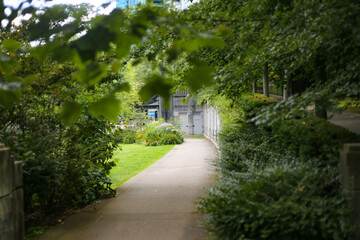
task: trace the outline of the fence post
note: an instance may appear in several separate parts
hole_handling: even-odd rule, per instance
[[[24,240],[24,217],[23,204],[22,173],[22,165],[20,161],[15,161],[10,155],[10,149],[6,148],[4,144],[0,144],[0,240]]]
[[[351,222],[356,226],[354,239],[360,239],[360,229],[357,227],[360,226],[360,143],[354,143],[350,144],[344,144],[343,148],[340,152],[340,181],[342,185],[344,194],[352,199],[350,203],[352,209],[351,216]]]

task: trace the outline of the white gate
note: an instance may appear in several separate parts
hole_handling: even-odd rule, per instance
[[[180,116],[181,126],[182,131],[184,131],[187,136],[189,134],[188,121],[188,117],[187,113],[180,113],[179,116]]]
[[[200,112],[195,112],[193,116],[193,127],[194,135],[202,135],[203,133],[203,125],[202,116]]]

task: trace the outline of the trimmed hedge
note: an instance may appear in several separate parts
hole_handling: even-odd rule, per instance
[[[283,149],[288,149],[297,156],[299,156],[302,160],[307,161],[314,157],[325,160],[325,161],[332,160],[335,166],[338,162],[338,154],[340,145],[344,143],[353,142],[360,142],[360,137],[356,134],[340,126],[335,125],[323,119],[318,118],[314,116],[308,116],[298,119],[292,119],[273,122],[270,128],[265,125],[260,126],[263,133],[269,132],[272,136],[276,145]]]
[[[204,224],[212,235],[217,239],[346,239],[351,236],[352,228],[349,219],[350,210],[341,190],[338,177],[338,153],[341,143],[350,141],[355,142],[360,140],[358,135],[351,133],[347,130],[311,116],[283,121],[272,121],[272,125],[264,125],[256,126],[250,123],[246,123],[246,119],[252,117],[254,108],[260,107],[265,102],[252,97],[245,97],[239,105],[244,113],[243,118],[238,120],[239,124],[223,127],[220,144],[221,155],[218,164],[220,171],[220,176],[216,186],[209,189],[207,197],[200,199],[198,207],[199,211],[205,214]]]

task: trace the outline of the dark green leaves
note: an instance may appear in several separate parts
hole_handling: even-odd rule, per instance
[[[83,66],[73,75],[73,79],[81,83],[86,87],[89,87],[94,85],[98,83],[103,77],[107,76],[107,67],[105,64],[93,62],[90,62]]]
[[[110,32],[108,28],[105,27],[100,25],[88,31],[86,35],[75,41],[71,44],[71,47],[76,49],[84,62],[88,60],[91,60],[95,59],[96,53],[96,52],[101,51],[105,51],[109,50],[110,46],[109,47],[110,42],[112,42],[116,39],[116,35],[114,33]]]
[[[0,84],[0,105],[1,105],[9,109],[16,103],[20,101],[19,100],[21,95],[21,91],[19,90],[14,89],[12,90],[7,90],[9,89],[4,90]]]
[[[68,102],[63,105],[63,108],[61,113],[61,117],[62,121],[66,124],[70,124],[76,121],[79,117],[81,113],[82,108],[80,104],[73,102]]]
[[[136,44],[140,42],[140,38],[130,34],[118,34],[116,41],[116,48],[117,56],[120,58],[122,58],[128,55],[130,50],[131,45]]]
[[[18,49],[22,46],[22,44],[16,41],[11,39],[7,39],[7,40],[2,41],[2,47],[9,51],[14,51]]]
[[[209,34],[199,34],[199,36],[194,39],[188,40],[183,40],[183,39],[175,41],[175,48],[181,50],[188,52],[186,53],[191,53],[205,47],[215,48],[219,48],[225,45],[223,41],[220,39],[216,38]]]
[[[103,116],[106,120],[116,121],[118,115],[120,111],[121,104],[119,100],[113,95],[110,95],[94,103],[89,106],[89,111],[92,115],[96,117]]]
[[[185,76],[185,80],[190,89],[194,92],[195,92],[200,89],[200,88],[209,86],[213,83],[213,79],[212,74],[214,70],[214,68],[202,62],[195,62],[194,64],[194,68],[188,72]]]
[[[141,98],[142,96],[143,101],[147,101],[152,97],[155,95],[158,95],[164,98],[165,104],[167,106],[169,105],[170,97],[170,92],[173,87],[173,83],[171,79],[160,76],[161,75],[154,74],[145,80],[145,85],[141,88],[140,92]]]

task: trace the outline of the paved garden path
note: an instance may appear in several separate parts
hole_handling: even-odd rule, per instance
[[[357,114],[344,111],[345,112],[340,113],[340,114],[328,112],[329,121],[334,124],[341,126],[355,133],[360,134],[360,114]],[[280,101],[284,98],[283,97],[278,95],[270,94],[270,98]]]
[[[216,157],[216,151],[211,143],[207,139],[186,138],[184,144],[175,146],[169,153],[145,170],[120,186],[117,190],[117,196],[103,201],[97,205],[88,207],[69,217],[61,224],[51,229],[39,238],[43,240],[148,240],[206,239],[204,232],[198,225],[201,216],[195,214],[195,202],[204,192],[204,188],[212,184],[214,174],[213,161]]]
[[[334,115],[329,121],[337,125],[339,125],[355,133],[360,134],[360,114],[350,113],[345,111],[340,114],[334,114]]]

